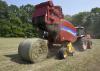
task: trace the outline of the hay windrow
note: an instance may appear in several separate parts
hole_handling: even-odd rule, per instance
[[[44,60],[47,56],[48,51],[47,40],[45,40],[38,38],[34,38],[32,39],[27,39],[20,43],[18,50],[20,56],[25,60],[27,60],[33,62],[38,62]]]

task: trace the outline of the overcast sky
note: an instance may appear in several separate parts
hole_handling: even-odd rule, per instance
[[[66,15],[71,15],[79,13],[77,12],[89,11],[93,8],[98,7],[100,7],[100,0],[52,0],[55,5],[60,5],[62,7],[64,15],[65,14]],[[2,1],[6,1],[9,5],[12,4],[19,6],[29,4],[35,5],[42,2],[46,1],[48,0],[4,0]]]

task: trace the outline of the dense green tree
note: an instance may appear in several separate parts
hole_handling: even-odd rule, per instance
[[[6,2],[4,1],[2,1],[0,0],[0,18],[6,19],[7,17],[7,13],[8,15],[7,10],[8,6]]]
[[[84,26],[87,18],[89,16],[89,12],[81,12],[72,16],[72,21],[77,27],[79,25]]]
[[[32,21],[31,22],[32,16],[33,11],[34,13],[34,6],[29,4],[28,4],[24,6],[21,6],[20,8],[22,15],[21,17],[24,21],[27,20],[25,21],[31,23]],[[27,17],[24,17],[25,16]]]
[[[92,8],[91,12],[96,13],[100,13],[100,8],[96,7],[97,8]]]
[[[0,36],[3,37],[33,37],[34,36],[36,32],[34,31],[34,27],[32,25],[32,20],[31,22],[32,18],[32,14],[34,10],[34,6],[29,4],[25,5],[26,6],[21,6],[20,8],[15,5],[12,5],[8,6],[6,2],[1,0],[0,1]]]

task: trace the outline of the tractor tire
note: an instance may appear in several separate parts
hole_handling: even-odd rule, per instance
[[[83,51],[87,49],[87,42],[85,38],[83,37],[82,37],[78,39],[74,44],[75,49],[79,51]]]
[[[87,49],[91,49],[92,47],[92,41],[91,40],[87,40]]]
[[[33,62],[34,63],[39,62],[47,58],[48,50],[47,40],[45,40],[38,38],[35,38],[31,39],[27,39],[20,43],[18,49],[18,53],[22,59]]]
[[[87,42],[85,41],[80,42],[82,43],[82,47],[84,51],[85,50],[87,49]]]
[[[86,37],[82,37],[80,41],[81,46],[83,50],[83,51],[87,49],[87,42],[85,38]]]
[[[67,50],[65,47],[63,47],[59,49],[57,56],[59,59],[66,59],[68,55]]]

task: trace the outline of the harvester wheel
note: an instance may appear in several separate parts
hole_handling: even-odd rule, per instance
[[[87,49],[87,39],[86,41],[85,37],[81,37],[77,39],[77,40],[74,44],[75,49],[79,51],[83,51]]]
[[[59,49],[58,54],[57,54],[59,59],[66,59],[68,55],[67,50],[65,47],[63,47]]]
[[[47,56],[48,52],[47,40],[45,40],[38,38],[35,38],[31,39],[27,39],[20,43],[18,50],[18,53],[22,59],[33,62],[34,63],[44,60]]]
[[[90,49],[92,48],[92,42],[93,41],[89,40],[87,42],[87,48]]]
[[[83,50],[86,50],[87,48],[87,42],[85,40],[83,43],[82,41],[82,46]]]

